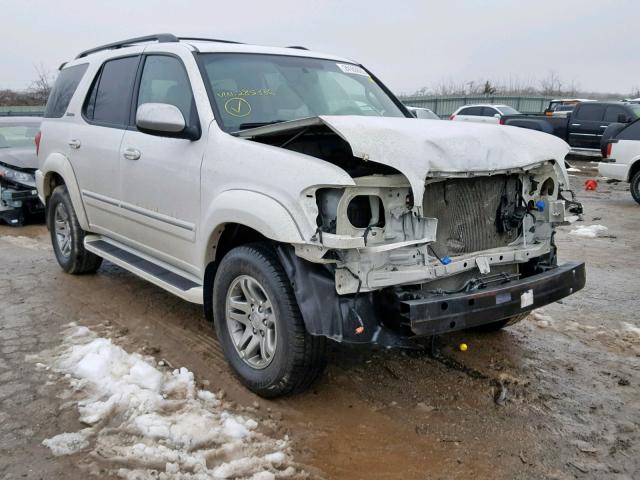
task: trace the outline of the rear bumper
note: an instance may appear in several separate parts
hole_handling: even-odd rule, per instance
[[[504,284],[467,293],[441,295],[411,300],[400,301],[400,314],[409,321],[412,332],[420,336],[434,335],[492,323],[552,303],[576,292],[584,287],[586,279],[585,266],[583,262],[572,262],[556,267],[549,271]]]
[[[598,165],[598,171],[599,175],[613,179],[623,181],[629,181],[628,177],[629,171],[630,166],[626,164],[615,163],[611,162],[599,162]]]

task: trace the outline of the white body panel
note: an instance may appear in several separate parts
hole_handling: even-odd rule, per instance
[[[640,141],[628,140],[619,140],[612,145],[610,158],[615,160],[615,162],[603,162],[598,164],[599,175],[618,180],[628,182],[630,181],[629,174],[631,168],[636,162],[640,161]]]

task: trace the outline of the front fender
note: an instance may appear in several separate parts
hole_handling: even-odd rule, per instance
[[[79,187],[76,180],[75,174],[70,162],[64,155],[57,153],[53,153],[45,159],[36,175],[38,194],[45,205],[52,192],[51,185],[51,178],[55,173],[62,178],[67,188],[72,204],[80,225],[83,230],[89,230],[89,224],[82,200]]]
[[[275,199],[259,192],[239,189],[224,191],[213,200],[204,213],[202,232],[206,235],[204,243],[206,251],[202,252],[203,266],[211,261],[214,255],[213,250],[226,224],[233,223],[240,224],[255,230],[267,238],[287,244],[303,243],[305,240],[299,227],[287,209]]]

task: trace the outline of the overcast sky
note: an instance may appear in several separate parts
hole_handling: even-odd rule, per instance
[[[422,87],[450,80],[457,82],[487,78],[503,82],[514,79],[524,82],[536,82],[553,69],[566,84],[574,81],[581,89],[625,93],[640,85],[639,39],[640,3],[636,0],[444,0],[432,1],[322,0],[222,1],[113,0],[94,2],[87,0],[0,0],[0,88],[26,88],[35,75],[34,65],[41,63],[53,70],[83,49],[125,38],[160,32],[169,32],[181,35],[223,38],[268,45],[298,45],[355,59],[368,67],[397,93],[410,93]]]

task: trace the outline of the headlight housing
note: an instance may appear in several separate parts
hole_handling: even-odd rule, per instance
[[[33,173],[21,171],[10,168],[0,164],[0,178],[3,178],[9,181],[17,183],[31,187],[35,187],[35,176]]]

